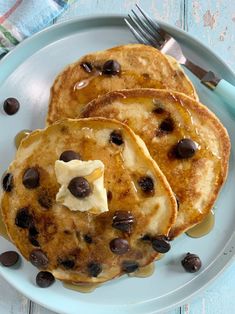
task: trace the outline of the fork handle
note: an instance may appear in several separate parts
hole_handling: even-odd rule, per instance
[[[220,97],[222,99],[228,104],[235,108],[235,86],[231,84],[227,81],[223,79],[222,78],[214,89],[214,93]]]
[[[227,81],[218,77],[211,71],[206,71],[202,68],[191,61],[187,59],[186,58],[184,65],[202,81],[200,82],[210,89],[228,104],[233,107],[235,107],[235,86],[231,84]]]

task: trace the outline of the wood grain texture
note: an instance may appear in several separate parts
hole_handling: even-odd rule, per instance
[[[3,314],[28,314],[30,310],[30,301],[25,297],[19,293],[11,286],[1,277],[0,278],[0,313]]]
[[[235,70],[235,0],[77,0],[57,21],[63,21],[74,17],[100,13],[114,13],[126,14],[133,8],[135,3],[139,4],[154,17],[162,20],[190,32],[194,36],[209,46],[219,55]],[[166,314],[229,314],[235,313],[235,264],[233,264],[203,292],[195,297],[190,303],[169,312]],[[17,292],[1,278],[0,281],[0,314],[53,314],[53,312],[31,302]]]

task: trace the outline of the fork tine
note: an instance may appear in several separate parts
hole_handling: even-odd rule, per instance
[[[144,11],[141,8],[137,3],[136,6],[137,8],[144,17],[149,24],[149,25],[153,27],[155,31],[157,31],[162,38],[164,42],[165,41],[169,35],[168,34],[168,33],[163,30],[157,22],[153,21],[153,19]]]
[[[159,34],[158,32],[157,32],[145,22],[143,18],[141,19],[134,10],[131,10],[135,18],[135,19],[139,25],[143,26],[142,27],[146,32],[150,34],[153,39],[159,42],[159,44],[160,46],[163,42],[162,38]]]
[[[147,40],[142,37],[129,22],[125,17],[124,19],[125,21],[130,30],[134,36],[137,40],[139,42],[143,44],[148,45],[148,44]]]
[[[145,40],[147,40],[148,44],[150,44],[155,47],[159,48],[158,42],[149,34],[145,32],[132,16],[128,15],[129,18],[132,23],[135,27],[136,32],[138,29],[138,31],[142,38],[143,36]]]

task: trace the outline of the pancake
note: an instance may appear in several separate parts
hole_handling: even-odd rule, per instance
[[[152,157],[156,161],[168,180],[177,198],[179,205],[177,219],[170,233],[172,239],[203,220],[210,211],[227,176],[230,148],[230,141],[226,130],[215,115],[200,103],[180,93],[163,90],[142,89],[126,90],[110,93],[91,102],[84,110],[81,117],[93,117],[98,116],[115,119],[125,123],[138,135],[143,139]]]
[[[151,88],[162,88],[174,90],[185,93],[192,98],[199,99],[192,84],[176,60],[163,54],[153,47],[139,44],[128,44],[130,45],[119,46],[103,51],[96,52],[86,55],[76,62],[70,65],[61,72],[57,77],[51,89],[51,95],[47,120],[47,124],[51,124],[54,122],[63,118],[75,118],[79,114],[82,107],[92,100],[105,93],[121,89],[129,89],[146,87]],[[109,60],[114,60],[119,63],[111,63],[105,63]]]
[[[8,170],[13,179],[4,180],[8,191],[4,192],[1,205],[3,217],[9,235],[24,257],[40,269],[48,270],[58,279],[70,282],[94,283],[107,281],[124,273],[150,263],[159,254],[156,250],[156,241],[165,241],[169,231],[176,218],[177,208],[175,197],[165,177],[150,156],[145,144],[127,126],[116,121],[100,118],[95,119],[65,120],[51,126],[44,130],[35,131],[22,141],[15,158]],[[109,210],[98,214],[95,208],[85,212],[75,211],[75,207],[68,208],[59,202],[58,191],[64,190],[57,181],[55,171],[55,162],[58,163],[61,154],[68,150],[73,152],[81,161],[75,160],[64,162],[60,160],[60,164],[67,165],[77,161],[84,164],[85,161],[94,160],[104,164],[104,186],[107,192]],[[86,177],[91,187],[91,197],[95,192],[95,180],[101,175],[93,172]],[[34,175],[26,177],[29,169],[34,169]],[[89,195],[82,195],[84,200],[89,199]],[[69,180],[75,176],[70,174]]]

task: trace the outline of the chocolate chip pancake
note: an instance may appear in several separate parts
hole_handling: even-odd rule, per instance
[[[56,278],[71,282],[103,282],[125,273],[129,273],[149,263],[160,253],[167,252],[170,247],[167,236],[170,229],[176,218],[177,206],[175,197],[166,179],[149,154],[145,144],[125,125],[117,121],[100,118],[76,120],[64,120],[45,129],[35,131],[22,141],[15,158],[3,180],[2,214],[9,236],[26,259],[40,269],[51,272]],[[102,212],[98,212],[99,203],[103,204]]]
[[[167,57],[156,49],[149,46],[137,44],[130,44],[86,55],[76,62],[70,65],[61,72],[56,79],[51,89],[51,97],[47,119],[47,123],[50,124],[63,118],[75,118],[79,114],[82,107],[92,100],[99,96],[109,92],[121,89],[129,89],[146,87],[151,88],[162,88],[174,90],[184,93],[198,100],[194,87],[178,63],[172,58]]]
[[[171,238],[176,236],[203,220],[210,211],[227,176],[230,147],[230,141],[226,130],[215,115],[200,103],[180,93],[163,90],[142,89],[126,90],[110,93],[91,102],[83,111],[81,117],[93,117],[98,116],[116,119],[127,124],[138,135],[143,139],[151,155],[167,178],[178,200],[178,213],[176,222],[170,233]]]

